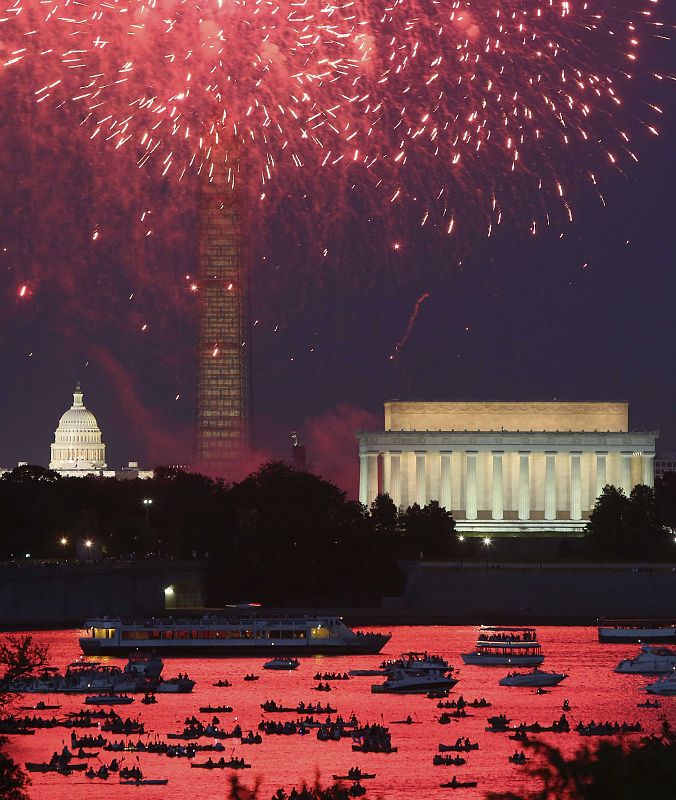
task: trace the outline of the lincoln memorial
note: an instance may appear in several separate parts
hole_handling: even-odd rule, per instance
[[[605,484],[621,487],[627,495],[636,484],[653,485],[656,432],[629,432],[627,402],[416,402],[394,401],[384,404],[384,431],[358,432],[360,467],[360,501],[368,506],[378,493],[388,493],[398,507],[405,508],[417,502],[421,507],[433,500],[452,512],[458,531],[497,533],[538,531],[573,532],[581,530]]]

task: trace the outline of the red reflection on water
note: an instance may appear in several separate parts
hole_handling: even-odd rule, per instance
[[[238,740],[224,740],[226,760],[232,752],[254,766],[237,774],[249,786],[259,777],[262,781],[261,800],[267,800],[280,785],[289,788],[320,773],[325,781],[355,765],[378,776],[369,783],[369,797],[391,800],[417,800],[449,796],[439,785],[456,774],[459,780],[478,780],[478,788],[453,792],[463,798],[481,798],[487,790],[523,790],[526,779],[524,768],[507,762],[516,745],[504,734],[485,733],[486,717],[501,712],[518,722],[549,724],[560,716],[564,697],[571,701],[570,724],[583,720],[641,721],[646,732],[658,732],[665,717],[676,726],[676,699],[662,697],[660,710],[638,709],[635,704],[647,697],[639,689],[653,679],[612,673],[616,662],[638,651],[636,645],[599,645],[595,627],[539,627],[539,638],[546,656],[543,668],[568,673],[565,683],[538,697],[533,689],[498,687],[498,681],[509,669],[463,666],[459,653],[471,651],[476,638],[475,627],[395,627],[390,643],[380,656],[306,658],[295,672],[284,673],[262,670],[263,658],[233,659],[174,659],[165,661],[165,678],[186,671],[197,683],[191,695],[160,695],[156,706],[143,706],[139,701],[117,709],[121,716],[141,717],[151,738],[182,730],[187,715],[206,719],[199,706],[231,705],[233,713],[219,715],[222,726],[230,730],[238,721],[245,732],[256,727],[262,718],[291,719],[294,715],[263,715],[259,704],[270,699],[286,704],[329,702],[345,717],[354,712],[362,722],[390,723],[409,714],[423,724],[390,726],[396,754],[353,754],[349,737],[337,742],[318,742],[314,732],[305,736],[264,736],[262,745],[241,746]],[[493,704],[491,709],[468,710],[471,717],[440,726],[438,703],[423,696],[371,695],[370,687],[378,678],[357,678],[332,684],[332,693],[313,692],[316,672],[337,672],[377,666],[383,658],[393,658],[407,650],[427,650],[445,656],[456,668],[455,676],[460,680],[450,697],[485,697]],[[224,798],[229,770],[193,770],[187,758],[171,759],[159,754],[126,754],[124,764],[139,763],[146,777],[170,778],[166,787],[144,787],[144,797],[177,800],[194,800],[195,795]],[[30,795],[34,800],[116,800],[124,790],[113,776],[106,782],[87,779],[76,773],[69,776],[33,774]],[[70,728],[41,730],[33,737],[12,736],[10,750],[20,762],[49,760],[52,752],[70,741]],[[49,644],[51,662],[62,668],[80,655],[76,631],[36,632],[36,640]],[[439,742],[454,742],[461,735],[480,742],[480,750],[469,754],[466,765],[459,767],[431,766]],[[570,752],[593,741],[573,733],[538,737]],[[81,709],[84,696],[58,696],[62,713]],[[234,684],[228,688],[216,688],[211,685],[224,677]],[[243,676],[251,671],[261,676],[257,682],[243,682]],[[45,696],[27,695],[21,705],[31,705]],[[108,763],[115,754],[101,751],[100,758]],[[209,754],[198,754],[197,761],[204,761]],[[97,733],[96,729],[83,729],[81,733]],[[108,740],[121,738],[107,733]]]

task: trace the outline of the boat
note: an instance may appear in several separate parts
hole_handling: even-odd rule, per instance
[[[533,687],[556,686],[569,676],[563,673],[547,672],[534,668],[531,672],[525,673],[514,672],[510,673],[499,680],[499,685],[503,686],[520,687]]]
[[[237,758],[233,758],[226,762],[222,757],[220,760],[215,762],[210,759],[206,762],[196,763],[194,762],[190,764],[191,768],[206,769],[247,769],[251,768],[251,764],[246,764],[243,759]]]
[[[676,671],[663,676],[653,683],[646,686],[645,688],[648,693],[667,696],[676,695]]]
[[[344,623],[340,617],[328,615],[304,615],[277,617],[248,613],[244,615],[221,616],[212,614],[205,614],[199,617],[164,617],[124,620],[119,617],[91,617],[83,623],[88,635],[79,638],[80,649],[87,655],[99,656],[103,655],[118,656],[128,653],[130,641],[138,651],[153,651],[161,658],[178,655],[203,656],[236,656],[267,655],[273,657],[307,654],[355,655],[379,653],[391,638],[391,634],[355,632]]]
[[[68,774],[73,771],[85,771],[88,766],[85,764],[74,764],[70,763],[66,764],[58,763],[55,764],[47,762],[38,763],[32,762],[26,762],[25,765],[27,771],[37,773],[57,772],[65,774]]]
[[[359,767],[356,767],[349,769],[346,775],[333,774],[333,781],[358,781],[368,779],[376,779],[376,773],[363,773]]]
[[[537,640],[536,630],[531,627],[515,627],[481,626],[474,652],[460,655],[465,664],[492,666],[508,666],[513,665],[536,666],[542,663],[544,659],[540,646]]]
[[[613,670],[618,673],[631,674],[657,675],[669,673],[676,669],[676,652],[668,648],[651,645],[641,645],[640,654],[633,658],[621,660]]]
[[[390,673],[384,683],[371,686],[371,693],[419,694],[427,692],[431,689],[450,689],[457,684],[458,680],[445,675],[444,670],[432,670],[426,669],[421,671],[412,669],[397,669]]]
[[[124,673],[147,679],[156,680],[160,678],[164,665],[162,659],[158,657],[155,652],[146,653],[142,652],[137,653],[135,652],[128,655],[128,661],[123,670]]]
[[[286,670],[288,671],[297,669],[300,663],[296,658],[288,657],[276,657],[266,662],[263,666],[264,669],[275,670]]]
[[[676,621],[670,620],[666,621],[648,620],[607,620],[598,626],[598,640],[603,643],[660,643],[665,644],[676,643]]]
[[[434,766],[463,766],[467,760],[459,756],[442,755],[434,754],[432,762]]]
[[[660,702],[656,700],[652,701],[648,699],[647,701],[637,703],[637,708],[651,708],[656,709],[661,707]]]
[[[435,671],[451,672],[454,668],[443,658],[437,655],[430,654],[426,651],[422,652],[409,651],[401,655],[399,659],[393,660],[387,660],[381,663],[381,669],[386,673],[391,673],[398,670],[408,670],[412,669],[420,672],[427,671]]]
[[[186,676],[184,677],[177,677],[165,680],[160,679],[160,682],[154,685],[154,691],[161,693],[190,693],[195,686],[195,682]]]
[[[473,788],[477,786],[477,781],[466,781],[462,782],[458,781],[454,778],[449,782],[440,784],[440,788],[449,788],[453,789],[466,788]]]
[[[52,710],[56,710],[61,709],[61,705],[57,704],[46,704],[42,701],[38,701],[34,706],[24,706],[20,707],[20,710],[25,711],[33,711]]]
[[[119,782],[120,785],[133,785],[137,786],[150,785],[167,785],[170,779],[149,779],[143,778],[141,779],[121,779]]]
[[[135,699],[124,695],[119,695],[112,692],[98,695],[87,696],[84,701],[85,704],[92,705],[127,705],[133,703]]]
[[[453,745],[448,745],[441,743],[437,746],[440,753],[447,752],[468,752],[479,749],[479,743],[477,742],[473,743],[466,739]]]
[[[348,675],[352,677],[374,677],[383,676],[387,674],[384,669],[354,669],[348,671]]]
[[[200,713],[208,713],[212,714],[223,713],[231,713],[233,710],[233,708],[229,706],[204,706],[199,709]]]

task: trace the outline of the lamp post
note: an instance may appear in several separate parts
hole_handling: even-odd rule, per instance
[[[146,517],[146,521],[148,524],[149,520],[149,514],[150,508],[153,503],[153,502],[152,498],[144,498],[142,502],[145,508]]]

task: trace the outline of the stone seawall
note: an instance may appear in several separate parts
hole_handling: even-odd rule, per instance
[[[408,562],[403,565],[408,577],[402,597],[389,600],[384,605],[392,617],[397,611],[402,618],[421,618],[491,624],[551,622],[592,623],[599,618],[676,618],[676,565],[672,564],[508,564],[453,562]]]
[[[0,629],[16,629],[34,627],[80,626],[86,616],[105,615],[114,616],[157,615],[172,607],[198,607],[204,605],[207,564],[202,561],[153,560],[155,561],[125,562],[109,561],[88,563],[68,562],[19,563],[0,566]]]

